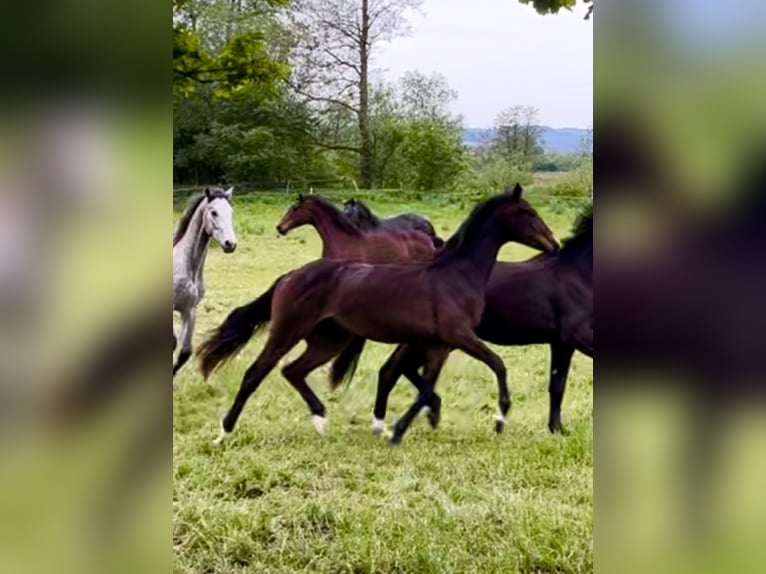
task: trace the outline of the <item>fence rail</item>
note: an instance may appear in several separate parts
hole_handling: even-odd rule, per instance
[[[330,186],[289,186],[261,185],[248,182],[225,184],[234,187],[234,194],[238,196],[245,196],[261,194],[282,194],[300,192],[344,195],[349,194],[359,194],[365,196],[381,195],[380,196],[399,194],[404,195],[419,195],[423,196],[434,195],[471,195],[479,193],[472,190],[444,190],[422,191],[397,188],[361,190],[356,187]],[[593,197],[592,193],[581,195],[562,195],[547,193],[544,189],[532,189],[529,193],[535,198],[550,198],[558,200],[579,201],[592,201]],[[195,192],[202,191],[206,186],[201,185],[197,186],[173,186],[173,201],[183,199]],[[343,183],[339,180],[329,180],[325,183]]]

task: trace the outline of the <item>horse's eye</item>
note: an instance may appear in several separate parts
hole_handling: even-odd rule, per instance
[[[211,213],[212,217],[217,218],[218,216],[218,212],[215,210],[214,209]]]

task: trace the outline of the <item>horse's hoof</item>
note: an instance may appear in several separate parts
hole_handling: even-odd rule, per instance
[[[427,414],[427,419],[432,429],[436,429],[439,423],[440,417],[440,412],[436,410],[429,410]]]
[[[393,433],[389,439],[389,445],[393,447],[402,445],[401,444],[401,440],[402,440],[401,436],[394,434]]]
[[[323,436],[325,435],[326,423],[327,422],[326,418],[318,415],[312,415],[312,423],[315,429],[319,434]]]
[[[216,439],[212,441],[212,445],[217,448],[218,448],[222,447],[229,433],[223,432],[216,438]]]
[[[380,436],[384,433],[385,429],[385,424],[384,420],[380,419],[374,418],[372,426],[372,431],[375,436]]]
[[[505,416],[499,415],[496,417],[495,424],[495,430],[497,434],[499,434],[503,432],[506,422]]]
[[[569,433],[561,423],[556,424],[548,424],[548,428],[551,434],[558,434],[566,437]]]
[[[221,447],[226,439],[231,433],[226,431],[223,427],[222,424],[219,435],[216,439],[211,442],[214,447]]]
[[[432,404],[426,407],[426,413],[427,419],[432,429],[436,429],[438,425],[440,420],[441,400],[438,395],[434,394],[433,400]]]

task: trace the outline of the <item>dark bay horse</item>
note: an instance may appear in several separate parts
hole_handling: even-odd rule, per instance
[[[285,213],[276,227],[282,235],[301,225],[311,224],[316,227],[323,242],[322,258],[342,261],[346,260],[373,264],[392,263],[403,263],[409,261],[431,261],[436,250],[426,236],[416,232],[361,232],[328,200],[317,195],[301,196]],[[236,335],[224,335],[208,340],[207,352],[199,356],[201,370],[207,379],[220,357],[229,357],[238,351],[250,337],[243,337],[244,330],[249,329],[250,336],[271,318],[272,299],[277,285],[292,273],[286,273],[276,279],[267,291],[250,304],[234,309],[225,322]],[[338,344],[338,354],[348,345],[363,346],[364,342],[357,340],[344,331],[327,322],[317,328],[316,339],[322,339],[325,345]]]
[[[423,216],[413,213],[407,213],[387,218],[381,218],[374,214],[366,204],[356,199],[351,199],[344,202],[344,213],[356,226],[365,231],[381,230],[390,231],[419,231],[429,236],[435,247],[440,247],[445,243],[437,234],[431,222]]]
[[[269,338],[259,357],[247,371],[233,404],[223,420],[218,444],[232,431],[247,400],[283,356],[303,338],[308,346],[302,355],[283,369],[283,374],[302,396],[309,407],[315,427],[323,433],[325,408],[304,380],[309,373],[332,358],[356,336],[388,343],[408,342],[436,349],[460,349],[490,367],[498,381],[500,415],[503,421],[510,407],[505,368],[501,359],[477,338],[474,331],[483,311],[486,286],[500,247],[511,240],[550,252],[556,252],[559,246],[552,233],[530,205],[521,198],[521,187],[517,185],[513,192],[499,195],[479,204],[436,258],[427,264],[372,265],[324,260],[309,263],[277,284],[273,295]],[[260,299],[235,311],[199,349],[205,375],[251,339],[254,328],[247,316],[258,310]],[[323,324],[345,332],[348,338],[339,349],[337,336],[330,338],[331,343],[316,334]],[[413,407],[426,405],[431,397],[420,396]],[[229,340],[226,354],[221,352],[219,339]]]
[[[497,262],[492,271],[487,288],[484,312],[476,332],[481,340],[499,345],[516,346],[535,344],[549,344],[551,349],[550,380],[549,384],[550,406],[548,426],[551,432],[562,432],[561,405],[572,356],[576,350],[593,357],[592,317],[593,313],[593,215],[591,206],[578,217],[572,236],[564,242],[561,250],[555,254],[544,253],[523,262]],[[426,349],[405,345],[395,351],[380,371],[378,389],[374,412],[373,430],[378,434],[382,432],[389,395],[401,374],[410,375],[426,362]],[[342,380],[351,378],[350,365],[355,365],[364,344],[362,340],[346,348],[333,364],[331,384],[337,386]],[[429,419],[433,427],[438,423],[440,404],[439,396],[434,394]],[[440,368],[437,361],[426,380],[437,375]],[[418,386],[421,378],[414,376],[410,380]]]
[[[324,259],[378,263],[392,263],[413,260],[430,261],[434,253],[434,247],[428,236],[418,231],[408,230],[364,232],[350,221],[348,217],[331,202],[322,196],[316,195],[305,196],[299,195],[298,200],[288,208],[277,226],[277,231],[284,236],[291,230],[304,225],[312,225],[320,235],[323,244],[322,257]]]

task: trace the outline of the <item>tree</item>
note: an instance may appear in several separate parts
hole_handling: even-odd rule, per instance
[[[270,52],[269,32],[273,35],[274,31],[269,29],[275,22],[275,10],[286,5],[289,0],[263,0],[257,3],[252,0],[173,0],[173,86],[175,95],[186,95],[201,85],[214,85],[221,94],[246,86],[259,88],[264,98],[275,97],[278,92],[278,84],[288,78],[289,68],[284,58],[276,57]]]
[[[377,84],[372,87],[370,115],[375,180],[377,184],[386,187],[406,186],[422,190],[430,190],[453,185],[457,177],[467,167],[467,155],[462,139],[462,120],[451,114],[449,106],[457,97],[456,92],[450,88],[445,78],[438,74],[427,76],[418,72],[408,72],[395,84]]]
[[[538,109],[532,106],[516,105],[501,111],[495,122],[495,135],[490,144],[491,151],[500,154],[508,163],[515,164],[529,161],[535,156],[540,155],[543,151],[540,144],[541,128],[538,122]]]
[[[370,73],[375,51],[383,43],[405,34],[409,31],[406,15],[407,9],[417,9],[423,0],[299,0],[293,13],[293,22],[296,33],[296,47],[293,59],[294,72],[290,82],[293,91],[312,103],[327,120],[326,140],[316,142],[329,148],[348,151],[358,155],[360,183],[363,188],[372,188],[374,175],[374,145],[370,121]],[[345,130],[339,129],[343,118],[352,117],[356,125],[354,142],[342,143],[337,136]]]
[[[523,4],[532,4],[539,13],[544,15],[549,14],[557,14],[562,8],[571,11],[573,7],[577,4],[577,0],[518,0]],[[589,4],[588,10],[584,19],[589,19],[593,12],[594,0],[582,0],[582,4]]]

